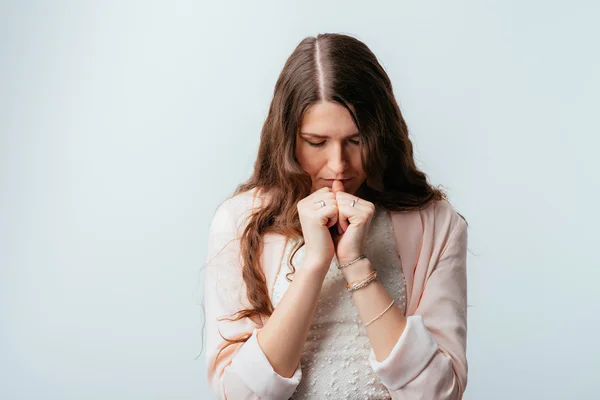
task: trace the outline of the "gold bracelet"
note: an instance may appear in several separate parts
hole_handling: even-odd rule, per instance
[[[347,287],[347,291],[352,292],[357,290],[367,285],[374,280],[377,276],[377,272],[373,271],[370,275],[359,282],[349,287]]]
[[[362,278],[346,284],[346,289],[348,289],[352,286],[365,280],[371,278],[375,273],[376,275],[376,271],[372,271],[371,273],[364,278]]]
[[[391,308],[395,301],[396,300],[392,300],[392,301],[388,307],[382,312],[379,314],[374,318],[366,324],[364,324],[364,327],[366,327],[368,326],[376,320],[378,319],[386,312]]]

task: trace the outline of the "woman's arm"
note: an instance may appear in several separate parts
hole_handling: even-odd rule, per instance
[[[291,377],[299,364],[302,352],[317,305],[319,296],[327,269],[319,266],[303,265],[295,274],[294,278],[277,307],[263,328],[259,331],[257,338],[260,345],[276,372],[285,377]]]
[[[257,341],[257,333],[261,328],[258,324],[249,318],[232,321],[221,319],[233,316],[237,312],[250,306],[247,296],[240,260],[240,243],[241,221],[245,220],[244,212],[251,208],[250,202],[235,196],[221,204],[214,215],[209,232],[204,291],[205,325],[207,330],[206,353],[206,361],[208,381],[213,392],[218,399],[287,399],[293,394],[301,379],[301,370],[299,364],[292,377],[285,377],[275,372]],[[236,338],[244,335],[249,338],[244,342],[235,343],[225,347],[228,343],[224,338]]]
[[[317,305],[318,299],[328,267],[305,259],[305,264],[297,270],[293,280],[274,312],[262,327],[248,318],[235,321],[217,320],[221,317],[230,317],[238,311],[250,306],[242,276],[239,238],[241,230],[240,222],[246,219],[241,210],[246,210],[250,207],[238,197],[227,200],[217,210],[210,226],[205,283],[205,301],[207,336],[207,369],[210,386],[218,399],[287,399],[292,395],[301,379],[300,358]],[[230,338],[247,335],[247,341],[230,345],[219,354],[219,350],[227,343],[221,335]]]
[[[369,357],[372,367],[395,399],[429,398],[439,400],[457,400],[462,398],[467,379],[466,344],[466,265],[467,225],[459,216],[447,245],[428,280],[415,315],[405,318],[395,305],[366,328],[373,349]],[[392,299],[384,287],[376,280],[365,287],[353,292],[353,298],[361,318],[365,323],[371,320],[387,307]],[[360,260],[354,269],[346,268],[347,280],[352,281],[363,277],[372,269],[368,260]]]
[[[394,304],[389,310],[367,327],[365,328],[375,354],[378,361],[387,358],[403,333],[407,322],[401,310]],[[351,293],[361,319],[365,324],[374,318],[381,312],[387,308],[393,299],[382,284],[378,280],[374,280],[366,286]],[[363,278],[373,271],[372,265],[369,260],[365,258],[348,267],[341,270],[345,278],[349,282],[356,281]]]

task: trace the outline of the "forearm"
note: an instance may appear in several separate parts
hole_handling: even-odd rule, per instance
[[[370,342],[376,357],[377,361],[381,361],[388,357],[406,327],[406,319],[400,309],[393,305],[389,310],[371,324],[365,328]],[[352,296],[363,324],[366,324],[387,308],[393,299],[382,284],[376,279],[363,288],[353,291]],[[369,259],[362,259],[354,264],[342,269],[345,278],[349,282],[364,278],[373,270]]]
[[[257,334],[258,343],[276,372],[284,377],[291,377],[297,368],[302,352],[317,305],[324,278],[327,272],[325,268],[315,267],[311,265],[303,265],[296,273],[292,282],[278,305],[265,325]]]

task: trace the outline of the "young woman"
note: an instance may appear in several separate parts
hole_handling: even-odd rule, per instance
[[[466,265],[467,225],[440,190],[429,185],[426,175],[416,168],[408,130],[395,99],[390,80],[372,52],[360,41],[347,35],[324,34],[304,39],[289,57],[277,82],[268,116],[264,124],[253,175],[217,208],[210,228],[205,287],[208,380],[218,399],[235,399],[461,399],[467,383],[466,337],[467,301]]]

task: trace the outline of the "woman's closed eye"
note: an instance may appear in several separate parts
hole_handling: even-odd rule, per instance
[[[310,145],[314,147],[319,147],[323,146],[326,142],[327,141],[317,142],[317,143],[306,140],[306,142]],[[359,142],[361,141],[357,140],[348,139],[348,142],[354,145],[358,145],[361,143]]]

